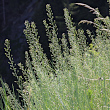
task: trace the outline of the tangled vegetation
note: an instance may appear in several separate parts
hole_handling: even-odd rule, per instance
[[[46,7],[48,19],[43,21],[46,31],[46,35],[50,41],[49,47],[52,54],[52,61],[49,61],[46,56],[43,52],[43,50],[39,41],[38,31],[34,22],[29,23],[28,21],[25,21],[25,26],[24,33],[26,37],[27,41],[29,45],[29,54],[26,50],[25,55],[25,62],[26,68],[20,62],[18,65],[24,77],[20,76],[17,75],[18,71],[14,62],[11,54],[10,43],[8,39],[5,40],[5,49],[6,55],[9,59],[10,69],[14,70],[12,74],[18,79],[17,83],[20,89],[18,90],[19,96],[23,98],[23,105],[20,103],[19,98],[16,98],[14,91],[10,90],[7,84],[0,79],[2,86],[0,89],[0,93],[3,100],[3,103],[0,101],[0,106],[2,110],[74,110],[105,110],[110,108],[110,77],[110,37],[109,39],[110,33],[110,21],[109,17],[103,18],[98,11],[86,5],[84,6],[92,10],[97,16],[94,22],[86,21],[82,21],[79,23],[92,23],[96,28],[96,36],[93,40],[94,35],[93,36],[89,30],[87,30],[88,35],[92,40],[92,42],[89,47],[86,44],[86,36],[84,35],[84,31],[79,29],[77,31],[67,9],[65,7],[64,12],[65,22],[67,27],[68,37],[70,45],[70,48],[68,48],[68,44],[65,33],[62,34],[62,39],[58,38],[57,26],[54,20],[53,15],[51,8],[49,4],[47,4]],[[26,79],[23,83],[23,77]],[[3,108],[3,104],[5,105]]]

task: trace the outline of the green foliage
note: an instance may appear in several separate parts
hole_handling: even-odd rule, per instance
[[[110,21],[108,17],[106,18],[96,18],[94,23],[97,28],[96,33],[96,39],[92,41],[89,47],[86,46],[86,41],[85,36],[83,30],[76,30],[76,29],[67,9],[65,7],[64,11],[65,23],[67,27],[69,41],[70,43],[70,50],[67,45],[67,40],[65,37],[65,33],[62,34],[62,39],[57,38],[58,33],[57,32],[58,30],[55,22],[53,18],[53,14],[51,8],[47,3],[46,8],[48,19],[43,21],[46,31],[46,36],[48,37],[50,44],[49,43],[50,50],[52,54],[52,62],[48,60],[46,56],[43,52],[43,50],[39,41],[38,31],[34,22],[29,23],[28,21],[25,21],[25,26],[24,33],[26,37],[27,41],[29,45],[29,54],[26,50],[25,55],[25,67],[20,62],[18,65],[21,70],[23,75],[25,79],[24,83],[22,77],[17,75],[18,72],[12,58],[9,40],[5,39],[5,49],[6,55],[9,59],[9,63],[15,77],[17,77],[18,83],[20,89],[18,94],[23,97],[24,106],[21,106],[19,102],[15,96],[14,91],[11,91],[6,83],[3,83],[2,79],[0,79],[2,83],[2,88],[0,88],[0,93],[2,97],[3,101],[5,105],[5,110],[56,110],[91,110],[95,109],[96,110],[100,110],[109,109],[110,98],[110,89],[109,85],[110,85],[109,79],[110,75],[109,76],[110,68],[110,40],[108,37],[110,36],[109,27]],[[93,38],[93,36],[89,30],[87,30],[89,36]],[[58,75],[55,78],[54,74]],[[53,67],[50,66],[52,63]],[[2,110],[4,109],[0,106]]]
[[[89,46],[89,53],[94,56],[94,57],[99,55],[99,52],[97,52],[97,46],[93,46],[92,42],[90,45],[89,43],[90,48]]]

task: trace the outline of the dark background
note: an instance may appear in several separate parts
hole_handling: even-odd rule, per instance
[[[67,7],[70,13],[72,14],[73,20],[74,21],[77,28],[83,28],[84,30],[89,29],[94,32],[94,28],[90,26],[87,26],[86,24],[78,26],[78,22],[81,20],[85,19],[93,21],[96,16],[89,12],[89,10],[81,6],[78,6],[71,3],[76,3],[76,2],[80,3],[84,3],[89,5],[93,7],[94,8],[98,8],[103,17],[109,16],[109,3],[107,3],[107,0],[1,0],[0,5],[0,74],[5,81],[10,85],[12,84],[15,79],[12,75],[11,72],[11,70],[9,68],[8,60],[5,55],[4,48],[4,43],[5,39],[9,39],[11,44],[11,48],[14,60],[17,65],[20,62],[25,63],[25,58],[24,53],[27,49],[28,51],[28,46],[26,42],[26,39],[23,33],[23,29],[25,28],[24,23],[25,20],[33,21],[36,23],[39,33],[40,37],[41,35],[40,42],[41,43],[45,53],[46,53],[48,58],[50,58],[50,54],[48,46],[48,40],[45,34],[45,29],[43,25],[42,21],[47,18],[46,13],[45,5],[48,3],[51,5],[54,15],[55,19],[59,29],[59,33],[58,37],[61,37],[62,32],[66,32],[66,28],[63,17],[63,8],[66,7]],[[91,42],[90,41],[89,37],[87,42]]]

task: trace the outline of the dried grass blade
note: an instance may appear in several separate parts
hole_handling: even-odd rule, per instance
[[[74,3],[76,4],[84,7],[90,9],[90,12],[92,12],[92,14],[95,14],[99,16],[101,14],[93,8],[86,4],[82,3]]]

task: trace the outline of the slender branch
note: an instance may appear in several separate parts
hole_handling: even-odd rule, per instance
[[[97,11],[95,11],[97,10],[93,8],[86,4],[82,3],[74,3],[76,4],[84,7],[90,9],[90,13],[91,11],[94,15],[95,14],[99,16],[101,14]]]

